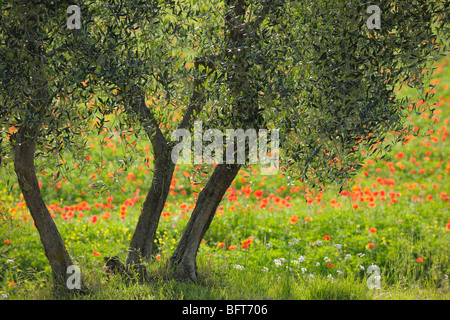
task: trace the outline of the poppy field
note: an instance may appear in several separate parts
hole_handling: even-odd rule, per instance
[[[450,206],[450,148],[449,144],[450,116],[450,60],[448,56],[436,62],[432,85],[434,114],[419,114],[407,120],[424,135],[417,137],[411,135],[405,145],[397,145],[389,159],[372,159],[366,162],[358,177],[339,192],[338,188],[328,186],[322,191],[314,191],[284,175],[282,169],[273,175],[262,176],[255,166],[242,169],[228,190],[199,249],[198,260],[200,278],[197,283],[179,283],[165,277],[165,265],[182,234],[204,182],[201,172],[194,173],[188,165],[177,166],[170,188],[170,194],[159,224],[153,259],[148,268],[155,279],[151,285],[126,285],[118,279],[108,280],[103,270],[104,258],[117,255],[124,259],[146,194],[152,179],[152,153],[149,141],[144,139],[137,140],[132,132],[119,132],[113,128],[89,136],[87,151],[81,160],[70,153],[57,165],[43,158],[38,160],[38,176],[42,193],[70,254],[79,266],[86,282],[93,292],[81,298],[94,299],[405,299],[448,299],[450,295]],[[42,299],[51,296],[50,284],[51,272],[32,219],[21,196],[14,170],[1,167],[0,195],[0,299]]]

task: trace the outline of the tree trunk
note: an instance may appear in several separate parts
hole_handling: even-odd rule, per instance
[[[138,265],[141,263],[141,259],[146,262],[150,259],[160,217],[167,199],[174,170],[175,166],[171,159],[171,154],[168,149],[162,157],[155,157],[155,168],[151,186],[144,202],[142,210],[134,233],[130,245],[128,256],[126,262],[127,266]]]
[[[240,169],[240,164],[220,164],[215,169],[204,189],[200,192],[197,202],[190,219],[186,227],[175,251],[171,257],[169,263],[175,278],[182,281],[191,280],[195,281],[197,278],[197,271],[196,258],[199,246],[204,236],[212,221],[218,206],[222,199],[226,191],[231,184]]]
[[[15,141],[13,141],[14,163],[14,168],[18,178],[18,182],[27,206],[30,212],[40,236],[45,252],[47,258],[51,267],[55,286],[66,286],[67,269],[72,263],[61,236],[48,210],[40,191],[35,169],[34,160],[36,145],[35,139],[38,131],[37,125],[32,128],[22,126],[15,135]]]

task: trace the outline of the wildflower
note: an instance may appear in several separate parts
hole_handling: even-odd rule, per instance
[[[222,247],[226,244],[223,242],[219,242],[217,245],[217,247],[221,248]]]
[[[311,221],[311,217],[308,216],[307,218],[306,216],[304,220],[307,222]]]
[[[14,261],[10,259],[9,259],[5,262],[8,264],[12,264]]]
[[[361,270],[365,270],[365,268],[361,265],[359,266]]]
[[[93,216],[88,220],[93,224],[96,224],[98,219],[96,215],[95,215]]]
[[[326,258],[325,256],[324,261],[329,262],[330,262],[330,260],[327,256]]]
[[[231,247],[230,245],[228,249],[231,250],[229,251],[236,249],[237,247],[237,245],[232,245]]]
[[[92,253],[96,256],[100,256],[100,253],[99,252],[94,250]]]
[[[293,215],[289,220],[290,223],[292,224],[296,224],[298,220],[297,215]]]
[[[325,235],[323,238],[323,240],[329,241],[330,240],[330,236],[329,235]]]
[[[250,248],[249,247],[252,242],[252,240],[250,239],[245,239],[243,242],[243,245],[240,247],[244,249],[246,248]]]
[[[423,262],[423,258],[421,257],[419,257],[419,259],[418,257],[416,261],[420,263]]]
[[[266,245],[269,249],[270,247],[271,249],[272,245],[271,243],[267,243]]]
[[[245,268],[243,266],[239,265],[234,265],[234,268],[238,270],[244,270]]]
[[[361,258],[365,256],[365,254],[361,253],[356,254]]]
[[[156,254],[156,259],[159,260],[161,260],[161,257],[159,253],[157,256]]]
[[[264,267],[263,266],[262,271],[267,272],[270,270],[266,267]]]
[[[322,241],[318,240],[320,241],[316,241],[316,244],[319,245],[323,245]]]
[[[342,245],[341,244],[337,244],[334,246],[338,249],[341,249],[342,247]]]
[[[319,261],[318,263],[317,261],[316,266],[319,267],[320,265]]]
[[[306,268],[301,268],[302,273],[304,273],[308,270]]]
[[[262,198],[263,194],[263,191],[262,190],[258,190],[254,192],[253,195],[258,199]]]
[[[368,248],[372,248],[374,245],[374,243],[368,243],[367,247],[368,245]]]
[[[4,239],[4,243],[7,244],[11,244],[11,240],[6,239],[5,241]]]
[[[329,268],[334,266],[334,264],[330,263],[329,264],[328,262],[327,267],[329,267]]]
[[[334,279],[330,273],[327,277],[330,279],[333,284],[334,280]]]
[[[351,258],[351,254],[347,254],[345,257],[346,260]]]
[[[2,299],[6,299],[9,297],[5,294],[1,294],[0,298],[1,297]]]
[[[274,262],[276,266],[281,266],[282,263],[281,260],[277,259],[275,259]]]
[[[306,259],[302,256],[300,256],[298,260],[300,262],[302,262]]]
[[[311,274],[310,272],[309,277],[311,278],[315,278],[314,274]]]
[[[338,274],[342,274],[342,271],[338,270],[337,271]]]

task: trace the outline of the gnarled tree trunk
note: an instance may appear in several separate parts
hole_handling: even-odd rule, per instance
[[[45,254],[51,266],[55,286],[66,286],[67,270],[68,266],[73,264],[64,244],[63,240],[49,212],[41,194],[36,175],[34,160],[36,145],[35,141],[38,130],[37,126],[30,128],[26,126],[21,127],[15,135],[15,141],[13,141],[14,163],[14,168],[18,178],[18,182],[27,206],[30,212],[40,236],[41,241],[45,250]]]
[[[183,281],[188,280],[196,280],[198,275],[197,271],[196,258],[199,246],[216,213],[217,208],[223,197],[226,191],[236,176],[241,166],[238,164],[219,164],[215,169],[204,189],[200,193],[191,217],[178,244],[176,249],[170,259],[169,263],[175,278]]]
[[[126,262],[127,266],[138,265],[143,261],[149,261],[152,253],[153,244],[162,211],[167,198],[175,166],[171,160],[170,152],[166,152],[161,158],[156,158],[155,167],[152,183],[149,191],[144,202],[143,207],[130,244],[128,256]]]

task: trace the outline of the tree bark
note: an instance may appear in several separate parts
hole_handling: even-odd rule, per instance
[[[45,254],[51,266],[55,286],[66,286],[67,270],[68,266],[73,264],[71,259],[67,251],[62,238],[48,210],[40,191],[36,174],[34,162],[34,158],[36,146],[36,137],[38,130],[37,126],[30,128],[23,125],[15,135],[15,139],[13,147],[14,157],[14,168],[18,178],[18,182],[27,206],[30,212],[40,236],[41,241],[45,250]]]
[[[34,162],[36,146],[42,119],[45,115],[47,106],[51,103],[48,87],[47,76],[45,71],[47,54],[45,48],[46,32],[40,21],[40,6],[32,1],[27,1],[24,6],[25,10],[23,24],[23,40],[27,54],[25,59],[18,58],[18,63],[27,64],[29,76],[31,80],[30,89],[30,104],[32,116],[27,115],[25,121],[11,139],[14,158],[14,168],[22,194],[38,231],[44,248],[45,254],[50,264],[55,288],[62,288],[66,291],[67,268],[73,264],[64,244],[63,240],[48,210],[41,193],[36,175],[36,171]],[[18,93],[25,95],[24,91]]]
[[[142,261],[148,262],[151,257],[153,245],[160,217],[167,199],[175,165],[172,161],[170,152],[166,152],[162,157],[156,158],[154,174],[151,186],[144,202],[143,207],[130,244],[128,256],[126,262],[127,266],[140,265]]]
[[[151,257],[153,245],[160,217],[169,193],[172,178],[175,166],[171,158],[172,147],[171,147],[161,131],[158,123],[150,109],[145,105],[145,95],[141,89],[134,85],[132,87],[133,98],[130,105],[139,117],[140,121],[146,132],[151,142],[154,153],[154,173],[151,186],[144,202],[130,245],[126,262],[127,268],[136,267],[140,267],[142,262],[148,262]],[[138,268],[136,271],[142,271]]]
[[[195,208],[179,242],[176,249],[170,259],[169,264],[176,279],[184,281],[190,280],[195,281],[198,275],[196,261],[197,252],[201,242],[215,215],[217,208],[223,197],[226,191],[236,176],[241,166],[238,164],[219,164],[215,169],[204,189],[200,193]]]

